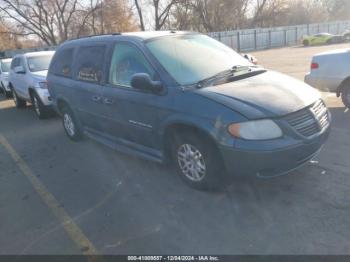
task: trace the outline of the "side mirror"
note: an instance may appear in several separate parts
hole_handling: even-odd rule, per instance
[[[162,89],[162,85],[160,81],[153,81],[149,75],[145,73],[137,73],[132,76],[131,82],[131,86],[136,89],[154,92],[156,93],[161,91]]]
[[[25,74],[25,70],[24,70],[23,66],[17,66],[14,68],[14,72],[18,74]]]

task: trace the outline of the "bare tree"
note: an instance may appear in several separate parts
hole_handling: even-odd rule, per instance
[[[136,8],[139,19],[140,26],[141,30],[145,30],[144,17],[144,12],[143,12],[145,8],[149,8],[153,9],[153,21],[154,25],[153,25],[155,30],[159,30],[163,29],[170,17],[171,11],[172,9],[175,5],[184,0],[149,0],[145,1],[139,0],[134,0],[134,5]]]
[[[67,39],[71,20],[73,16],[77,11],[78,0],[34,0],[30,1],[26,0],[1,0],[0,10],[5,13],[7,17],[17,24],[17,27],[21,29],[23,34],[33,34],[39,37],[42,41],[48,45],[55,45]]]

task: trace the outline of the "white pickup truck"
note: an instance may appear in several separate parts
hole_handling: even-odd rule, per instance
[[[350,49],[342,49],[330,51],[314,55],[312,59],[310,72],[305,76],[305,82],[314,87],[322,91],[335,92],[339,98],[341,96],[343,102],[346,107],[350,108]]]

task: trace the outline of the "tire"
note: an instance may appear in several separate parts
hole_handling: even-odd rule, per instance
[[[192,132],[188,132],[179,136],[175,136],[172,148],[172,158],[177,172],[182,179],[190,186],[199,190],[213,190],[215,191],[224,189],[225,185],[228,185],[228,181],[225,167],[218,151],[212,143],[206,142],[209,140],[197,135]]]
[[[49,115],[49,110],[42,102],[39,96],[34,92],[33,92],[31,96],[32,100],[32,104],[34,108],[34,110],[36,114],[39,119],[44,119],[48,117]]]
[[[350,108],[350,85],[346,86],[342,91],[342,94],[341,95],[342,101],[347,108]]]
[[[82,140],[83,136],[82,130],[80,125],[72,111],[69,107],[65,106],[61,111],[62,115],[62,121],[64,129],[68,137],[73,141],[78,141]]]
[[[303,45],[305,46],[309,46],[310,44],[309,40],[303,40]]]
[[[18,96],[13,88],[12,89],[12,94],[13,98],[16,108],[24,108],[26,105],[26,101],[18,97]]]

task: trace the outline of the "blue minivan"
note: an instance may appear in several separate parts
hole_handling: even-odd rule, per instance
[[[254,65],[227,46],[205,35],[189,32],[141,32],[93,36],[67,41],[59,46],[51,63],[47,79],[49,92],[55,109],[62,116],[65,133],[74,141],[81,139],[84,135],[118,150],[158,162],[172,161],[180,176],[191,186],[198,189],[216,189],[228,184],[230,175],[254,175],[260,177],[271,177],[287,173],[305,164],[318,153],[329,135],[331,116],[318,92],[307,84],[282,74]]]

